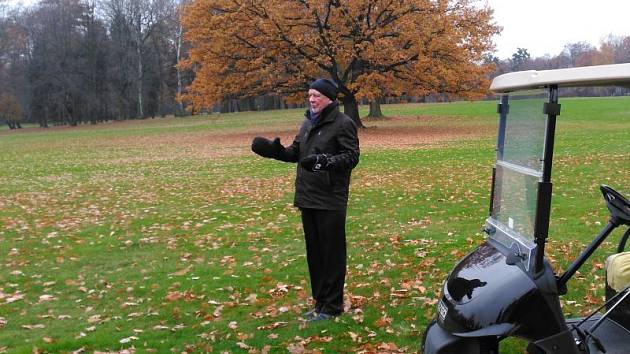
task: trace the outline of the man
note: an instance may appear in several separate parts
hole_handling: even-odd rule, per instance
[[[285,148],[278,137],[273,141],[257,136],[252,143],[252,150],[261,156],[287,162],[298,162],[295,189],[294,205],[300,209],[305,237],[308,267],[315,307],[302,316],[310,322],[332,319],[343,312],[343,293],[346,270],[346,245],[345,224],[351,171],[358,164],[360,152],[356,126],[350,118],[339,111],[337,100],[338,88],[330,79],[318,79],[311,84],[308,93],[310,107],[305,114],[305,119],[292,144]]]

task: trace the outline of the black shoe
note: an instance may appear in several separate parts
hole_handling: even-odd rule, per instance
[[[335,316],[328,314],[319,312],[315,312],[314,316],[306,320],[310,323],[334,319],[337,316]]]
[[[302,318],[308,321],[309,321],[318,314],[317,309],[318,308],[314,308],[302,314]]]

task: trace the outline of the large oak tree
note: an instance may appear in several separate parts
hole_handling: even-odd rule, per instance
[[[492,10],[469,0],[258,0],[193,0],[185,9],[183,19],[188,39],[192,45],[187,66],[196,70],[196,77],[184,97],[196,108],[209,107],[226,98],[240,98],[271,93],[283,94],[294,100],[303,100],[309,82],[318,77],[330,77],[338,83],[345,112],[359,123],[357,98],[374,99],[388,95],[409,95],[420,96],[432,93],[456,94],[466,96],[480,93],[485,88],[488,69],[481,64],[483,58],[493,47],[491,36],[500,30],[492,21]]]

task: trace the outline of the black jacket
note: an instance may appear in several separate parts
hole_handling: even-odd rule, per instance
[[[356,125],[349,117],[339,111],[338,105],[335,101],[324,109],[317,123],[314,126],[309,118],[310,110],[306,112],[304,121],[292,144],[284,149],[278,159],[287,162],[299,162],[307,156],[313,154],[330,154],[328,169],[315,172],[306,170],[298,164],[295,185],[295,196],[294,203],[295,207],[329,210],[344,210],[347,206],[350,178],[352,169],[358,164],[360,152]]]

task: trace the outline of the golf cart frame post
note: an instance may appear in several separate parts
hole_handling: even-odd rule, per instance
[[[549,100],[544,104],[543,113],[547,115],[547,123],[546,127],[543,160],[543,170],[542,179],[538,184],[536,213],[535,222],[535,228],[534,232],[536,245],[535,272],[539,273],[543,270],[544,252],[545,245],[548,235],[550,214],[552,191],[551,173],[553,160],[553,153],[556,124],[556,118],[560,113],[560,106],[558,103],[558,85],[551,85],[549,88]]]

